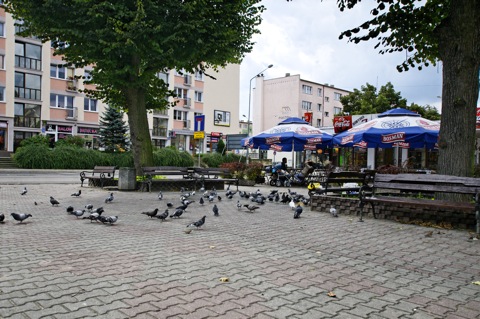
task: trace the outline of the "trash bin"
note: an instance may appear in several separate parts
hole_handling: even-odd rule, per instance
[[[123,167],[119,169],[119,174],[118,187],[119,191],[131,191],[136,190],[136,172],[135,168],[125,167]]]

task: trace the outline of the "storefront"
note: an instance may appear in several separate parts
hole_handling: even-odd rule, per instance
[[[0,121],[0,151],[7,151],[8,149],[8,124],[9,123]]]
[[[56,125],[56,124],[47,123],[45,130],[46,135],[55,141],[57,141],[61,139],[64,139],[70,136],[72,136],[73,131],[73,127],[71,126]]]
[[[83,127],[79,126],[77,129],[77,135],[85,139],[85,147],[88,148],[98,149],[99,147],[99,138],[98,133],[99,135],[99,130],[98,128],[90,127]]]

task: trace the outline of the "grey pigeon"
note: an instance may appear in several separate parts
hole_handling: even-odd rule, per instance
[[[178,218],[183,214],[184,210],[180,209],[176,209],[174,213],[171,216],[170,214],[170,218]]]
[[[97,218],[98,221],[102,222],[102,224],[105,224],[107,221],[107,216],[105,216],[99,215]]]
[[[110,216],[106,217],[106,222],[107,222],[111,225],[112,225],[118,220],[118,216]]]
[[[21,195],[26,195],[27,193],[27,189],[25,186],[21,193]]]
[[[33,217],[32,216],[31,214],[25,214],[11,213],[11,216],[16,220],[22,222],[29,217]]]
[[[196,227],[197,229],[202,226],[203,226],[205,222],[206,216],[203,216],[201,219],[195,222],[188,225],[187,227]]]
[[[89,210],[90,212],[93,208],[93,204],[88,204],[84,206],[86,207],[85,208]]]
[[[163,199],[163,195],[162,191],[160,191],[157,196],[159,200],[162,200]]]
[[[296,219],[300,218],[301,213],[302,215],[303,210],[302,206],[299,205],[295,208],[294,217],[292,218]]]
[[[74,211],[74,207],[73,206],[69,206],[66,208],[66,212],[69,213],[75,212]]]
[[[0,223],[4,223],[5,217],[6,216],[2,213],[0,213]]]
[[[173,208],[173,203],[169,202],[167,204],[168,209],[169,208]]]
[[[219,212],[218,208],[216,204],[215,203],[212,209],[212,210],[214,214],[214,216],[218,217],[219,216]]]
[[[330,215],[331,213],[332,217],[338,217],[338,214],[336,208],[333,206],[331,206],[330,211]]]
[[[157,208],[156,208],[152,211],[146,212],[142,212],[142,214],[144,214],[150,217],[151,218],[155,217],[157,214],[159,209]]]
[[[111,203],[114,199],[113,193],[109,193],[111,194],[105,199],[105,203]]]
[[[52,205],[53,206],[58,206],[60,203],[55,199],[51,196],[50,197],[50,202]]]
[[[85,210],[76,210],[70,213],[78,218],[77,219],[82,216],[83,216],[83,215],[85,212]]]
[[[156,216],[158,218],[163,222],[169,215],[169,212],[167,208],[164,212]]]
[[[80,191],[71,194],[71,196],[78,197],[81,195],[81,190],[78,190]]]
[[[237,200],[237,204],[236,205],[238,210],[240,210],[242,206],[242,205],[239,200]]]
[[[92,212],[88,217],[83,217],[83,219],[90,219],[91,223],[93,221],[97,221],[98,219],[98,218],[102,215],[96,212]]]
[[[100,208],[96,208],[96,209],[92,211],[99,214],[100,215],[104,212],[104,208],[102,207],[98,207]]]
[[[201,204],[199,205],[204,205],[204,201],[203,197],[200,197],[199,203]]]
[[[259,206],[244,204],[246,205],[242,205],[245,207],[251,212],[253,212],[257,209],[259,209]]]

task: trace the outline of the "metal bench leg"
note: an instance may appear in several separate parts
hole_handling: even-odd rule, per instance
[[[363,222],[363,208],[365,204],[366,203],[360,202],[359,207],[359,213],[358,211],[357,216],[358,214],[360,215],[359,222]]]

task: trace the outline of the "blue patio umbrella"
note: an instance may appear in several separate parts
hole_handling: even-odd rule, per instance
[[[385,112],[381,114],[376,118],[370,121],[357,126],[334,136],[333,144],[343,147],[384,148],[400,147],[401,148],[421,148],[426,147],[431,149],[436,147],[440,127],[440,123],[423,118],[417,113],[401,108],[397,108]]]
[[[296,117],[292,117],[284,120],[277,125],[254,136],[242,140],[243,145],[247,147],[258,148],[263,150],[292,151],[314,150],[331,146],[333,136],[330,134],[312,126],[308,122]]]

